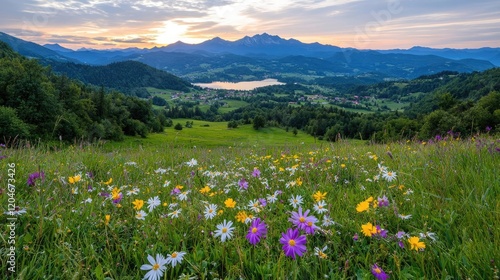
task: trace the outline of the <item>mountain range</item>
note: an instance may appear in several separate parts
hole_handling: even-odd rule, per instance
[[[445,70],[461,72],[482,71],[500,66],[500,48],[460,49],[436,49],[421,47],[416,47],[406,50],[397,49],[391,50],[360,50],[352,48],[344,48],[316,43],[303,43],[294,39],[286,39],[265,33],[230,41],[217,37],[198,44],[187,44],[180,41],[167,46],[144,49],[135,48],[104,50],[86,49],[72,50],[56,44],[39,45],[0,32],[0,40],[5,42],[22,55],[42,59],[50,62],[83,64],[90,65],[106,65],[111,63],[131,60],[144,63],[152,67],[166,71],[192,82],[208,82],[217,80],[230,81],[252,80],[272,77],[288,82],[304,82],[326,77],[373,75],[387,79],[409,79],[424,75],[434,74]]]

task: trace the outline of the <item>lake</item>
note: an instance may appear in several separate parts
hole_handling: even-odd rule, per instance
[[[256,88],[261,87],[273,85],[284,85],[285,83],[278,82],[278,79],[266,79],[259,81],[247,81],[234,83],[232,82],[220,82],[218,81],[210,83],[194,83],[194,85],[199,86],[203,88],[220,89],[233,90],[252,90]]]

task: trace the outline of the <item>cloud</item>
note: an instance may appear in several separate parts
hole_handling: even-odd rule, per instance
[[[4,0],[0,13],[0,25],[3,31],[9,30],[25,39],[43,42],[52,41],[59,39],[51,34],[68,35],[74,38],[59,38],[71,42],[85,44],[85,40],[93,44],[137,45],[147,47],[158,43],[158,38],[182,37],[184,41],[197,42],[218,36],[232,41],[245,36],[266,32],[288,38],[295,38],[307,42],[317,41],[347,47],[374,48],[410,47],[414,45],[438,46],[500,46],[498,29],[500,16],[497,0],[417,0],[276,0],[272,1],[252,0],[102,0]],[[174,36],[164,26],[168,22],[179,25]]]

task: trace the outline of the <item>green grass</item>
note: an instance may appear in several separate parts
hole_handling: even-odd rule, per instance
[[[125,141],[121,142],[109,142],[109,149],[117,147],[143,145],[155,145],[189,147],[197,146],[204,147],[231,147],[268,146],[294,146],[314,143],[317,141],[312,136],[300,131],[297,135],[293,135],[292,130],[287,133],[284,129],[273,127],[268,127],[257,130],[253,129],[251,124],[238,126],[236,129],[227,129],[227,122],[213,122],[182,119],[173,119],[174,125],[178,123],[184,126],[187,121],[193,121],[193,128],[188,128],[184,127],[181,131],[176,130],[172,127],[166,128],[164,133],[160,134],[150,134],[147,138],[133,137],[126,137]]]
[[[299,133],[297,140],[289,133],[270,130],[254,131],[248,126],[229,131],[220,123],[208,123],[210,127],[201,127],[205,122],[194,121],[194,127],[177,133],[172,129],[145,139],[128,138],[120,144],[58,146],[23,142],[16,148],[0,148],[0,179],[2,185],[0,221],[6,225],[9,194],[7,183],[9,178],[15,180],[15,204],[27,211],[17,217],[15,235],[16,273],[8,274],[6,258],[9,227],[0,228],[3,279],[142,279],[146,272],[140,269],[150,255],[186,252],[184,260],[174,267],[168,265],[162,279],[187,279],[180,276],[206,279],[374,279],[370,271],[373,264],[377,264],[394,279],[498,279],[500,227],[500,178],[497,170],[500,165],[499,140],[490,136],[482,136],[472,140],[425,143],[412,142],[377,145],[348,141],[334,143],[316,142]],[[282,233],[293,226],[289,219],[294,209],[288,200],[297,194],[303,197],[302,207],[320,220],[316,224],[322,228],[313,235],[307,235],[306,252],[295,260],[285,256],[279,241]],[[267,225],[267,236],[254,246],[245,239],[250,224],[238,222],[236,216],[241,211],[262,219]],[[224,242],[212,234],[224,220],[233,222],[233,236]],[[385,195],[388,199],[389,207],[375,207],[371,203],[368,211],[357,212],[357,205],[371,197],[375,200]],[[421,238],[426,247],[423,251],[411,250],[408,237],[433,232],[437,240]],[[364,236],[361,226],[370,222],[388,231],[388,238]],[[261,206],[254,212],[248,205],[260,198],[266,198],[280,190],[276,202]],[[313,193],[326,193],[324,200],[327,213],[318,213],[312,210],[316,202]],[[138,220],[132,203],[136,200],[144,200],[145,220]],[[218,213],[212,220],[203,217],[207,204],[217,204]],[[28,175],[36,171],[44,171],[45,178],[27,186]],[[118,205],[101,194],[110,193],[113,188],[123,195]],[[384,179],[380,167],[396,173],[395,181],[389,182]],[[162,203],[151,211],[147,209],[147,200],[157,196]],[[405,248],[400,247],[395,236],[399,230],[408,234],[400,240]],[[236,201],[236,208],[227,208],[224,201],[230,197]],[[326,245],[326,260],[313,253]],[[187,201],[172,193],[175,189],[186,192]],[[325,215],[329,215],[335,224],[321,225]],[[237,184],[244,178],[249,188],[242,191]],[[70,177],[82,175],[80,182],[70,183]],[[168,214],[180,209],[179,218],[171,218]],[[197,165],[191,167],[186,163],[192,159],[197,159]],[[398,214],[411,215],[411,219],[401,219]],[[258,177],[253,176],[255,168],[261,172]],[[15,171],[8,170],[14,163]],[[109,224],[104,220],[110,214]]]

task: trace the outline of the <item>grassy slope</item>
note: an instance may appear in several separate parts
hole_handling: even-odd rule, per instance
[[[191,147],[195,146],[204,147],[217,147],[221,146],[244,147],[264,145],[265,146],[292,146],[315,143],[315,139],[309,135],[303,132],[299,132],[295,137],[290,129],[289,133],[282,129],[273,127],[263,128],[259,130],[253,129],[252,125],[242,125],[235,129],[227,129],[227,122],[216,122],[200,121],[194,120],[192,128],[184,128],[180,131],[176,130],[172,127],[165,129],[165,133],[161,134],[151,134],[145,139],[137,137],[127,137],[125,141],[121,143],[110,143],[112,147],[117,146],[127,146],[139,144],[150,145],[183,146]],[[185,125],[187,119],[173,119],[174,125],[178,123]],[[208,127],[203,126],[208,124]]]
[[[264,131],[257,132],[245,127],[239,128],[249,136],[230,148],[222,146],[230,141],[221,136],[217,141],[202,138],[217,135],[215,123],[208,135],[196,120],[194,129],[185,129],[175,137],[172,131],[167,131],[176,142],[166,141],[163,135],[144,140],[128,139],[123,146],[109,146],[105,149],[93,146],[75,146],[55,151],[42,148],[8,149],[0,150],[7,158],[0,160],[0,182],[7,182],[7,163],[16,163],[16,204],[27,209],[27,213],[17,218],[16,250],[18,279],[103,279],[105,275],[115,279],[140,279],[146,273],[140,269],[148,254],[169,254],[175,251],[186,251],[185,260],[179,265],[166,271],[165,279],[178,279],[181,273],[195,275],[201,279],[226,278],[265,279],[373,279],[369,270],[375,262],[395,279],[494,279],[498,274],[499,249],[496,245],[500,239],[499,216],[500,179],[497,170],[500,165],[500,154],[493,149],[499,146],[498,139],[489,137],[470,141],[445,141],[433,144],[405,143],[386,145],[363,145],[356,142],[269,145]],[[293,208],[287,203],[291,195],[303,195],[303,209],[312,209],[314,201],[311,195],[318,190],[327,193],[325,200],[329,215],[339,224],[323,227],[324,233],[307,236],[307,253],[295,261],[285,257],[278,242],[281,235],[291,224],[288,219]],[[235,215],[254,199],[265,197],[277,190],[283,191],[277,203],[267,205],[258,215],[269,225],[268,236],[254,247],[244,239],[249,226],[235,221]],[[135,220],[131,202],[136,198],[146,200],[156,195],[168,205],[178,202],[183,214],[177,219],[161,217],[172,210],[162,206],[149,213],[145,221]],[[428,232],[436,233],[437,240],[421,239],[427,246],[423,252],[412,250],[404,238],[405,248],[399,248],[394,234],[402,230],[413,236]],[[98,194],[112,189],[104,184],[112,176],[114,185],[125,192],[137,186],[141,191],[136,195],[124,195],[120,209]],[[376,199],[384,194],[389,197],[390,207],[373,209],[357,214],[356,205],[371,196]],[[224,243],[210,235],[223,220],[232,220],[236,228],[234,237]],[[389,231],[390,239],[362,236],[361,225],[368,222],[378,224]],[[371,180],[379,173],[377,163],[397,173],[397,181]],[[204,201],[216,204],[224,211],[212,220],[204,220]],[[189,203],[180,201],[169,193],[177,185],[185,186],[183,190],[191,190]],[[30,187],[25,186],[28,175],[40,169],[45,172],[46,179]],[[67,184],[69,176],[93,171],[94,179],[83,178],[78,184]],[[234,187],[243,176],[251,184],[247,191],[239,192]],[[326,246],[328,259],[320,259],[314,255],[314,248]],[[237,209],[224,208],[224,200],[230,197],[237,201]],[[205,185],[212,186],[214,196],[198,192]],[[190,169],[185,163],[192,158],[198,159],[198,166]],[[285,187],[288,182],[303,181],[302,187]],[[8,198],[5,191],[0,197],[5,212]],[[4,239],[8,235],[8,227],[1,227],[0,234]],[[260,178],[251,177],[256,166],[262,173]],[[413,216],[408,220],[398,219],[396,213]],[[155,172],[159,168],[172,168],[163,175]],[[104,224],[104,215],[111,215],[109,226]],[[0,268],[4,272],[7,264],[2,261]],[[87,192],[88,185],[92,185],[94,192]],[[359,235],[358,241],[352,240],[355,233]],[[94,199],[89,203],[83,202],[89,198]],[[322,215],[310,212],[320,219]],[[4,213],[0,221],[6,222]],[[163,187],[166,180],[171,185]],[[136,140],[144,145],[133,144]]]

